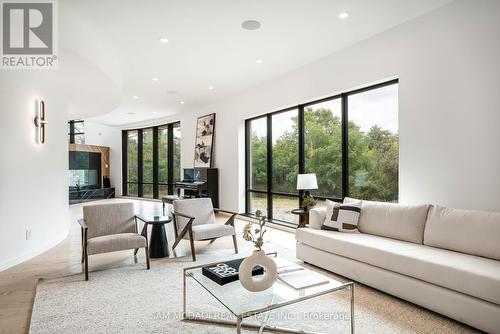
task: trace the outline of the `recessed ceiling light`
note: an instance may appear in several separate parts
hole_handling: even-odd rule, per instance
[[[151,80],[153,80],[155,82],[159,81],[159,78],[155,77]]]
[[[162,43],[168,43],[169,41],[167,38],[163,37],[162,37],[158,40]]]
[[[158,112],[156,111],[154,111],[154,114],[158,114]]]
[[[337,16],[341,19],[345,19],[349,17],[349,13],[347,12],[343,12],[341,13]]]
[[[262,64],[263,62],[263,60],[261,59],[257,59],[256,62],[258,64]]]
[[[185,101],[180,101],[180,104],[183,104],[181,105],[185,104]]]
[[[209,90],[213,90],[215,88],[213,86],[209,86],[208,88]]]
[[[131,97],[133,98],[132,99],[136,100],[139,99],[139,96],[135,95]]]
[[[260,28],[261,27],[261,23],[259,21],[255,20],[247,20],[243,22],[242,21],[241,27],[246,30],[256,30]]]

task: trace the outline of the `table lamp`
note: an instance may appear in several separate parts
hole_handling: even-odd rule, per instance
[[[297,190],[305,190],[304,196],[303,198],[309,197],[311,195],[310,194],[309,190],[318,189],[317,179],[315,173],[311,173],[307,174],[298,174],[297,181]]]

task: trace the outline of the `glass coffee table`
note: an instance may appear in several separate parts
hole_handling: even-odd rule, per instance
[[[251,292],[245,289],[238,280],[221,286],[202,274],[202,267],[222,262],[221,261],[210,264],[206,264],[194,267],[185,268],[183,274],[183,320],[209,323],[223,325],[231,325],[236,326],[236,333],[240,334],[242,327],[258,329],[261,334],[264,329],[275,331],[290,333],[302,333],[316,334],[318,333],[286,328],[267,325],[267,318],[265,314],[270,311],[306,300],[332,293],[341,290],[350,290],[350,332],[354,334],[354,282],[348,282],[344,283],[325,276],[328,281],[328,283],[300,289],[296,289],[288,285],[277,279],[273,286],[265,291],[257,292]],[[231,313],[235,316],[236,322],[227,320],[210,318],[190,315],[187,311],[187,302],[186,279],[191,278],[205,289]],[[242,319],[263,314],[261,324],[242,323]],[[276,252],[267,255],[277,256]]]

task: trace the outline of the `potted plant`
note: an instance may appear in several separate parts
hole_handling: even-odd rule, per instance
[[[315,206],[317,202],[316,201],[313,196],[309,195],[310,196],[304,196],[303,200],[302,201],[302,206],[304,210],[305,211],[307,212],[311,208]]]
[[[241,264],[239,270],[239,278],[242,285],[248,290],[254,292],[266,290],[273,285],[276,280],[277,274],[277,269],[275,261],[267,256],[262,249],[264,242],[264,236],[267,230],[264,227],[266,223],[266,217],[262,215],[261,211],[257,209],[256,214],[258,221],[257,227],[251,221],[243,228],[243,238],[248,241],[253,242],[256,249],[251,256],[244,259]],[[264,268],[264,275],[257,280],[254,280],[252,273],[253,267],[260,266]]]

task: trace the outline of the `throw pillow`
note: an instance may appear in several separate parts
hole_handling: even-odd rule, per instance
[[[333,221],[337,221],[339,211],[341,203],[335,202],[330,200],[326,200],[326,216],[323,225],[329,222]]]
[[[327,216],[323,225],[323,229],[338,231],[343,232],[349,232],[353,233],[358,232],[357,228],[359,217],[361,210],[362,200],[357,201],[349,201],[349,203],[342,203],[344,204],[335,203],[332,208],[332,212],[329,216],[329,212],[328,201],[327,204]]]

